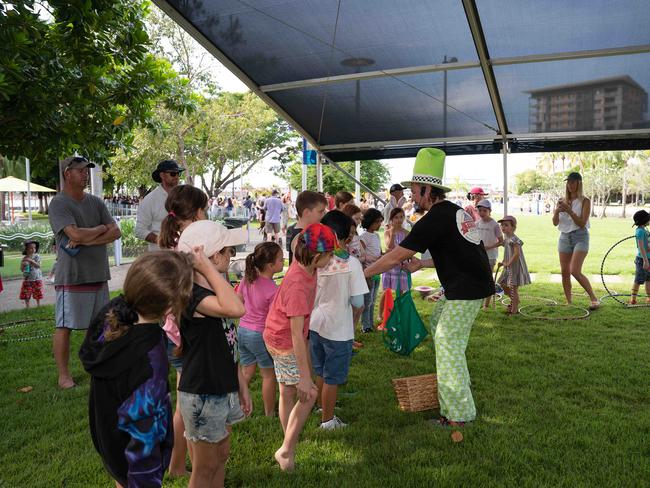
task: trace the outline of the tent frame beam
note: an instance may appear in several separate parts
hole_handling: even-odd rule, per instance
[[[330,84],[374,79],[388,77],[405,76],[482,67],[479,61],[468,61],[466,62],[459,62],[370,71],[359,73],[316,78],[260,86],[259,90],[265,93],[320,86]],[[650,53],[650,45],[645,44],[618,48],[576,51],[498,58],[491,58],[487,61],[493,66],[500,66],[580,59],[599,57],[618,56],[635,54]]]
[[[322,145],[320,149],[325,152],[342,150],[363,149],[374,149],[391,147],[420,146],[443,144],[468,144],[501,142],[501,138],[497,138],[486,136],[466,137],[436,138],[401,140],[375,141],[344,144]],[[650,138],[650,129],[630,129],[626,130],[588,131],[507,134],[505,139],[509,141],[519,140],[523,141],[531,139],[555,140],[574,139],[580,140],[597,139],[608,137],[629,138],[630,135]]]
[[[474,0],[463,0],[463,5],[472,37],[474,41],[481,67],[485,80],[488,92],[499,129],[500,136],[506,141],[508,130],[505,114],[502,104],[495,76],[490,62],[490,58],[480,19],[476,5]]]
[[[267,95],[261,91],[257,84],[244,72],[224,53],[219,49],[209,40],[190,22],[179,12],[165,0],[153,0],[153,2],[202,46],[241,81],[254,93],[259,97],[306,139],[314,149],[318,150],[319,146],[313,137],[272,99]]]

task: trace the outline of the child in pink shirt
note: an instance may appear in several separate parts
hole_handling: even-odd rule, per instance
[[[308,340],[309,320],[314,304],[317,285],[316,270],[327,266],[337,245],[337,240],[333,231],[328,227],[318,223],[307,226],[295,239],[294,259],[270,307],[263,335],[265,344],[273,359],[276,378],[280,386],[279,416],[284,433],[283,445],[275,452],[275,459],[283,471],[290,471],[294,469],[295,450],[300,433],[317,397],[317,389],[311,377]]]
[[[264,344],[263,333],[269,308],[276,294],[278,287],[273,280],[273,274],[282,271],[284,264],[283,250],[279,245],[273,242],[264,242],[257,245],[252,253],[247,256],[246,263],[245,276],[238,288],[237,293],[245,305],[246,313],[240,319],[238,331],[238,341],[241,365],[244,378],[249,386],[258,365],[262,379],[262,396],[266,416],[273,416],[275,412],[276,390],[276,381],[273,366],[273,361]]]

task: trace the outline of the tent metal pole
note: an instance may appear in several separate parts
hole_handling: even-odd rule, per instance
[[[317,168],[316,166],[317,174],[317,191],[319,192],[323,192],[323,176],[322,161],[322,157],[320,152],[318,152],[317,155]]]
[[[381,197],[370,188],[343,168],[337,163],[328,159],[329,164],[331,165],[346,176],[372,195],[378,200],[382,202],[385,206],[386,200]]]
[[[356,159],[355,164],[355,177],[357,181],[355,181],[355,196],[357,200],[357,202],[360,202],[361,196],[361,192],[359,183],[358,183],[361,179],[361,161]]]
[[[31,199],[31,189],[30,185],[31,181],[30,160],[27,158],[25,158],[26,164],[26,169],[27,191],[28,214],[28,221],[31,225],[32,220]]]
[[[508,173],[507,156],[509,148],[507,142],[504,142],[502,150],[503,154],[503,209],[503,216],[508,215]]]

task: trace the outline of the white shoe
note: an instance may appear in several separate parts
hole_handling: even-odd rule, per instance
[[[324,430],[334,430],[347,427],[347,423],[346,425],[341,419],[336,416],[335,416],[327,422],[323,422],[320,424],[320,428]]]

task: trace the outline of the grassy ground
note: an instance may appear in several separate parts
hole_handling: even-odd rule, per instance
[[[320,432],[315,414],[309,419],[298,449],[298,471],[291,476],[280,472],[271,459],[282,438],[278,420],[262,417],[259,378],[253,384],[255,411],[252,418],[234,428],[231,458],[227,468],[227,486],[443,486],[642,486],[650,479],[650,449],[646,440],[650,432],[647,347],[650,336],[646,309],[626,309],[609,302],[584,321],[550,322],[503,315],[503,308],[481,312],[476,320],[467,352],[479,417],[471,427],[463,428],[464,442],[452,443],[449,432],[435,430],[426,423],[434,412],[406,413],[398,410],[390,378],[429,373],[436,369],[430,337],[407,359],[386,351],[378,333],[361,336],[365,346],[353,359],[349,381],[341,390],[339,416],[351,425],[343,431]],[[75,356],[83,334],[73,334],[73,373],[80,386],[64,393],[56,389],[54,367],[48,339],[0,345],[1,390],[0,401],[0,487],[87,487],[112,486],[92,445],[87,426],[88,379]],[[561,299],[560,285],[536,284],[522,289],[523,303],[537,303],[529,295]],[[0,339],[49,330],[49,321],[28,329],[7,329]],[[0,315],[0,323],[27,316],[26,311]],[[430,306],[416,297],[416,303],[427,324]],[[186,487],[187,479],[167,480],[165,487]],[[30,311],[34,315],[53,315],[52,306]],[[35,388],[27,394],[16,391],[27,384]],[[575,302],[586,305],[586,298],[578,296]],[[423,274],[414,283],[423,284]]]
[[[557,230],[553,225],[549,216],[543,216],[525,215],[518,218],[519,223],[517,234],[524,242],[524,252],[530,272],[542,274],[560,273],[559,262],[557,254],[557,242],[559,234]],[[619,240],[633,233],[629,219],[608,218],[608,219],[593,219],[591,223],[590,252],[584,264],[583,271],[588,275],[600,273],[601,262],[608,249]],[[631,240],[620,246],[608,257],[605,270],[605,274],[631,276],[634,271],[633,259],[636,252],[635,243]],[[5,253],[5,267],[0,269],[3,278],[20,277],[20,261],[23,257],[18,253]],[[53,254],[42,254],[44,272],[49,272],[54,260]]]
[[[518,224],[516,234],[524,243],[523,250],[530,273],[549,274],[560,274],[560,268],[557,247],[559,232],[552,224],[550,216],[523,215],[517,216]],[[631,225],[631,219],[612,218],[600,219],[595,218],[590,221],[590,250],[583,267],[583,272],[588,275],[600,273],[601,262],[608,249],[622,238],[633,235],[633,229]],[[633,240],[628,240],[611,253],[606,262],[605,274],[618,275],[634,275],[634,257],[636,253],[636,247]],[[499,256],[503,256],[502,248]]]
[[[557,245],[559,234],[558,230],[552,224],[550,216],[518,216],[518,227],[516,233],[524,242],[523,248],[529,270],[536,273],[560,273]],[[590,219],[590,250],[583,267],[583,273],[588,274],[595,274],[600,273],[601,262],[608,249],[622,238],[633,235],[632,220],[628,219],[613,218],[601,219]],[[632,239],[618,247],[607,259],[605,274],[634,274],[634,257],[636,253],[636,247]]]

